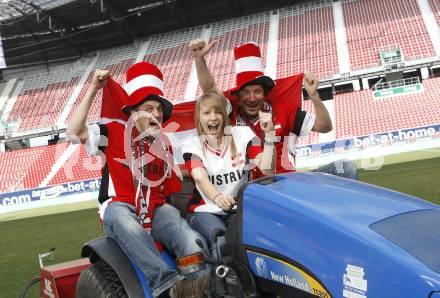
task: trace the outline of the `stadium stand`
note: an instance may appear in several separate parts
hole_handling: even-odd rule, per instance
[[[371,90],[364,90],[334,95],[336,119],[336,139],[390,131],[427,125],[440,123],[440,103],[439,99],[440,93],[440,78],[433,78],[423,81],[424,91],[421,92],[378,99],[374,98]]]
[[[416,1],[416,0],[401,1],[397,0],[384,1],[374,0],[346,0],[342,2],[349,49],[351,67],[355,70],[375,67],[380,66],[380,51],[389,49],[389,47],[399,47],[403,52],[404,59],[407,61],[416,60],[435,56],[435,52]]]
[[[72,64],[62,64],[52,67],[50,71],[46,69],[37,69],[20,72],[13,74],[23,85],[23,86],[8,117],[7,121],[18,121],[19,125],[17,129],[22,132],[26,132],[42,128],[54,126],[68,98],[72,92],[85,68],[87,59],[80,59]]]
[[[170,99],[173,103],[177,103],[183,101],[188,81],[192,68],[192,60],[188,53],[187,48],[188,44],[191,40],[200,36],[201,28],[192,28],[194,29],[180,31],[154,36],[150,41],[147,54],[144,58],[145,61],[148,61],[158,66],[161,70],[164,76],[165,88],[164,94],[166,98]]]
[[[0,154],[0,191],[3,192],[13,191],[38,187],[42,180],[46,177],[55,161],[58,156],[64,151],[67,146],[67,143],[60,143],[60,144],[48,146],[42,146],[25,149],[6,152]]]
[[[437,23],[440,27],[440,1],[436,0],[429,0],[429,3],[430,5],[435,18],[436,18]]]
[[[260,47],[263,61],[265,61],[266,57],[269,28],[269,13],[263,13],[224,21],[212,24],[211,39],[217,40],[217,43],[210,53],[207,57],[207,63],[215,79],[220,90],[227,90],[235,86],[235,79],[234,62],[233,49],[245,42],[249,41],[257,43]],[[200,88],[197,95],[201,94]]]
[[[278,79],[284,77],[307,70],[314,72],[319,78],[328,78],[339,72],[336,48],[336,41],[331,2],[326,2],[305,6],[295,6],[282,9],[280,18],[277,75]]]
[[[95,69],[101,68],[109,70],[115,80],[123,85],[125,81],[125,73],[129,66],[133,64],[138,50],[138,48],[133,45],[127,45],[129,46],[120,47],[107,50],[100,52],[98,60],[95,65]],[[93,122],[99,120],[100,102],[102,91],[100,91],[95,98],[89,113],[88,120],[89,122]],[[68,123],[88,88],[90,84],[93,72],[91,72],[82,89],[71,109],[66,121]]]
[[[87,153],[84,145],[80,145],[74,152],[59,171],[55,175],[50,181],[48,185],[55,185],[65,183],[97,178],[101,177],[101,157],[90,157]]]
[[[61,112],[68,97],[70,95],[78,81],[78,76],[66,80],[63,78],[58,82],[59,73],[55,73],[48,76],[39,76],[26,80],[25,90],[19,95],[8,120],[20,119],[19,131],[28,131],[40,128],[54,126],[58,117]],[[44,85],[41,87],[41,82],[44,77]]]

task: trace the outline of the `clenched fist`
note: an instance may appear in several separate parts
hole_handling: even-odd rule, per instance
[[[318,89],[319,81],[317,77],[312,73],[310,72],[306,72],[304,78],[304,87],[310,97],[314,97],[318,95]]]
[[[266,134],[272,131],[273,131],[274,127],[273,124],[272,115],[273,114],[260,111],[259,110],[259,114],[260,126],[263,132]]]
[[[213,42],[208,43],[204,40],[200,38],[193,40],[189,43],[189,49],[192,57],[194,58],[203,57],[209,52],[216,42],[217,41],[211,41]]]
[[[91,85],[97,89],[99,89],[103,87],[107,82],[107,81],[110,76],[110,72],[107,70],[97,69],[94,74],[92,80]]]

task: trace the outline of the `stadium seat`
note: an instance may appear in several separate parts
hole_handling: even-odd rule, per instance
[[[49,173],[55,161],[64,151],[67,146],[66,142],[49,146],[42,146],[25,149],[6,152],[0,154],[0,191],[3,192],[13,191],[38,187],[43,180]]]
[[[440,96],[440,78],[431,78],[423,82],[424,91],[417,93],[396,96],[384,98],[374,98],[371,90],[364,90],[338,94],[334,96],[336,120],[336,139],[339,139],[385,132],[402,129],[423,126],[440,123],[440,102],[438,99]]]
[[[87,153],[84,145],[80,145],[73,153],[63,166],[55,175],[49,182],[49,185],[55,185],[65,183],[97,178],[101,177],[101,157],[90,157]]]
[[[438,25],[440,26],[440,1],[436,0],[429,0],[430,5],[433,13],[436,19]]]
[[[50,82],[45,86],[37,88],[33,88],[33,80],[37,80],[39,78],[29,79],[27,82],[27,89],[22,92],[18,97],[16,102],[9,116],[8,120],[20,119],[19,131],[24,132],[30,131],[35,129],[51,127],[55,125],[56,121],[65,105],[68,98],[72,92],[80,77],[74,77],[66,81],[58,81]]]
[[[397,47],[402,50],[405,61],[419,60],[423,58],[435,56],[435,52],[416,1],[416,0],[401,1],[399,0],[383,1],[377,0],[360,0],[356,1],[343,1],[342,4],[350,57],[350,63],[353,70],[363,69],[381,66],[380,57],[380,51],[390,49]]]
[[[246,42],[256,42],[260,47],[263,61],[265,61],[267,52],[267,46],[269,31],[269,19],[267,15],[263,14],[236,19],[228,20],[213,24],[212,33],[211,38],[217,41],[216,45],[210,52],[206,59],[209,67],[213,75],[220,90],[227,90],[235,86],[235,80],[234,62],[233,49],[238,46]],[[200,87],[196,96],[201,96]]]
[[[148,50],[144,59],[145,60],[157,65],[162,72],[164,77],[164,83],[165,87],[164,96],[174,103],[178,103],[183,101],[192,69],[192,59],[188,52],[188,45],[190,41],[200,36],[201,28],[194,28],[191,30],[182,30],[156,36],[150,40]]]
[[[320,3],[315,6],[308,6],[304,9],[301,5],[283,9],[280,18],[277,77],[281,78],[308,70],[313,72],[321,79],[330,77],[339,72],[338,67],[338,61],[336,49],[336,41],[332,7],[331,3],[323,4]]]
[[[123,85],[125,81],[125,72],[129,66],[133,64],[134,59],[130,58],[131,59],[125,59],[119,62],[112,64],[106,65],[105,61],[100,63],[94,68],[96,69],[100,68],[109,70],[114,80],[122,84]],[[89,112],[87,122],[94,122],[99,120],[99,115],[101,106],[100,99],[102,95],[102,89],[97,94],[93,102]],[[85,94],[87,90],[90,85],[91,79],[93,75],[93,71],[89,76],[81,91],[72,107],[66,122],[67,123],[69,122],[72,116]],[[106,58],[106,62],[111,61],[111,58]]]

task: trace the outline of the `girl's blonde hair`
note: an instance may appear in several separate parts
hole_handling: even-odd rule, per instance
[[[200,110],[202,105],[205,107],[214,109],[217,112],[221,113],[223,117],[223,124],[221,128],[221,137],[225,139],[223,140],[231,143],[231,156],[234,160],[237,152],[235,143],[231,131],[226,131],[225,133],[225,128],[230,128],[230,123],[228,115],[226,109],[226,99],[221,95],[214,93],[206,93],[201,96],[197,101],[196,106],[195,121],[198,134],[203,146],[203,141],[202,136],[205,134],[202,128],[200,121]]]

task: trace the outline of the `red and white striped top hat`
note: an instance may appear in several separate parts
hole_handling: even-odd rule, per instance
[[[129,67],[126,73],[126,83],[124,88],[128,95],[128,104],[122,108],[125,113],[129,113],[129,111],[147,100],[155,100],[160,102],[163,107],[163,122],[166,122],[171,116],[173,108],[172,103],[163,96],[164,92],[163,74],[155,65],[148,62],[139,62]]]
[[[234,48],[235,65],[236,79],[236,87],[227,91],[230,93],[234,93],[238,91],[246,85],[253,84],[260,84],[266,86],[269,90],[274,87],[275,83],[269,76],[265,76],[263,66],[260,49],[256,43],[252,42],[248,42],[238,47]]]

